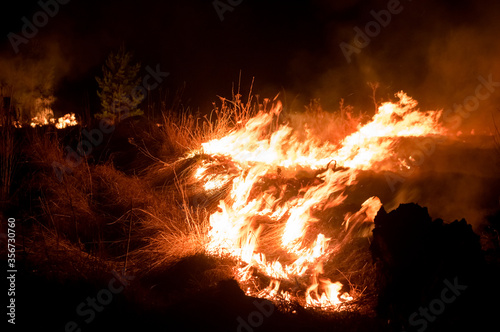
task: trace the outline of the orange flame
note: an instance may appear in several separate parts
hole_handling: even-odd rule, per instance
[[[417,102],[400,91],[397,95],[399,101],[395,103],[388,102],[381,105],[371,121],[358,127],[356,132],[344,138],[340,143],[322,142],[306,131],[306,140],[300,140],[289,125],[277,125],[277,118],[282,110],[280,102],[270,113],[261,112],[247,122],[243,128],[231,131],[228,135],[202,144],[203,154],[223,156],[236,164],[239,176],[224,174],[207,174],[208,167],[204,164],[196,171],[195,178],[203,182],[206,190],[216,189],[226,184],[232,184],[228,198],[220,201],[218,210],[210,216],[209,242],[205,250],[211,255],[230,255],[243,263],[236,273],[240,281],[248,280],[255,269],[271,278],[269,287],[259,292],[248,290],[247,293],[262,297],[273,298],[279,296],[290,300],[290,293],[283,291],[279,292],[280,280],[292,280],[307,273],[311,275],[311,282],[306,292],[305,301],[307,307],[334,308],[353,299],[348,293],[341,293],[343,285],[320,276],[323,272],[322,263],[332,252],[332,239],[321,233],[316,234],[314,242],[307,239],[311,224],[318,222],[317,212],[341,206],[346,197],[344,191],[347,187],[355,184],[358,172],[365,169],[382,170],[395,155],[394,146],[400,137],[444,134],[445,130],[438,122],[442,111],[419,112]],[[382,203],[377,197],[370,197],[362,205],[360,210],[353,214],[346,214],[344,224],[348,233],[353,223],[372,222]],[[297,189],[291,188],[289,179],[295,181]]]
[[[74,113],[69,113],[57,119],[53,117],[52,109],[51,111],[49,108],[43,110],[43,112],[38,113],[35,117],[31,119],[30,127],[44,126],[51,124],[55,124],[56,129],[61,129],[65,128],[69,126],[74,126],[78,124],[76,117]]]

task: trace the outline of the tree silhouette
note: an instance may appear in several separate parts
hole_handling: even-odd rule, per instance
[[[103,78],[96,77],[99,87],[98,95],[101,101],[102,113],[95,114],[95,118],[105,118],[114,122],[118,122],[129,116],[140,115],[144,114],[138,107],[144,98],[144,95],[139,87],[140,81],[138,74],[141,66],[139,63],[132,64],[132,54],[126,51],[122,45],[116,54],[110,53],[103,68]]]

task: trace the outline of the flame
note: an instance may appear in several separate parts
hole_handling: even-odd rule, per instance
[[[342,242],[338,239],[329,238],[323,233],[311,234],[311,225],[318,222],[318,212],[329,210],[333,211],[346,200],[345,189],[355,184],[358,171],[369,169],[381,171],[398,160],[394,149],[399,137],[441,135],[446,131],[438,122],[442,111],[432,111],[422,112],[417,109],[417,102],[402,92],[398,92],[398,102],[382,104],[370,122],[358,126],[357,131],[338,142],[322,142],[306,130],[304,139],[300,139],[291,127],[285,124],[279,126],[277,119],[282,109],[280,103],[269,113],[261,112],[249,120],[242,128],[233,130],[223,137],[203,143],[201,153],[224,158],[234,165],[232,172],[210,172],[210,162],[202,163],[193,176],[204,184],[205,191],[230,186],[228,197],[219,202],[218,210],[210,216],[209,242],[205,248],[208,253],[214,255],[228,255],[239,260],[236,276],[240,282],[249,281],[254,270],[271,278],[270,286],[262,290],[247,289],[247,294],[261,297],[291,299],[289,291],[279,291],[281,281],[310,275],[310,283],[305,293],[305,306],[323,308],[337,308],[342,304],[353,300],[352,296],[342,291],[343,286],[339,281],[333,282],[323,276],[323,263]],[[373,223],[376,214],[382,204],[377,197],[368,197],[357,212],[345,215],[344,223],[346,235],[354,236],[354,226],[363,223]],[[355,236],[369,236],[370,231],[357,232]]]
[[[69,113],[71,114],[67,114],[62,117],[58,118],[57,122],[55,125],[57,129],[61,129],[65,128],[69,126],[74,126],[78,124],[74,113]]]
[[[52,124],[58,129],[62,129],[70,126],[74,126],[78,124],[78,122],[74,113],[69,113],[57,119],[55,118],[51,109],[49,108],[45,108],[34,117],[31,120],[30,126],[34,128],[34,127],[47,125]]]
[[[50,121],[55,119],[52,118],[54,117],[53,112],[50,108],[46,107],[46,108],[41,109],[31,120],[30,126],[33,127],[47,125],[51,123],[54,123]]]
[[[51,124],[54,125],[58,129],[62,129],[68,126],[74,126],[78,124],[74,113],[67,114],[57,119],[54,117],[54,113],[51,106],[56,99],[52,96],[48,97],[42,97],[34,99],[34,113],[36,114],[31,120],[30,126],[32,127],[43,126]]]

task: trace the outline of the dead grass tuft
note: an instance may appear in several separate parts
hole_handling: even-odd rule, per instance
[[[334,143],[340,143],[340,141],[357,130],[360,124],[367,120],[367,114],[355,111],[352,106],[345,105],[343,99],[339,103],[339,110],[332,112],[325,111],[318,100],[310,100],[310,104],[305,107],[305,112],[301,113],[294,113],[288,115],[291,127],[296,129],[298,134],[305,133],[305,130],[298,130],[304,128],[315,137],[324,141],[328,141]]]

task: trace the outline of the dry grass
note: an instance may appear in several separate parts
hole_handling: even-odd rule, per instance
[[[177,261],[187,256],[203,252],[208,228],[208,215],[214,211],[202,209],[211,204],[192,205],[192,197],[198,194],[195,189],[200,185],[192,182],[194,170],[204,155],[182,157],[188,152],[199,149],[203,141],[222,137],[232,130],[245,124],[257,110],[268,110],[273,104],[267,100],[262,104],[256,103],[252,105],[250,96],[245,104],[241,100],[241,95],[237,92],[230,101],[221,97],[221,107],[215,107],[210,117],[199,118],[187,113],[179,115],[169,114],[165,116],[162,127],[167,141],[176,142],[177,146],[174,150],[178,158],[170,164],[159,163],[150,169],[146,178],[155,188],[160,189],[166,199],[177,202],[179,215],[161,216],[148,212],[147,220],[143,223],[154,236],[148,239],[148,245],[138,254],[150,255],[147,261],[154,262],[151,268],[167,265]],[[315,137],[336,142],[355,131],[360,123],[367,117],[363,113],[356,114],[352,108],[341,101],[338,112],[330,113],[323,110],[317,101],[312,101],[306,109],[305,114],[293,115],[286,114],[283,120],[288,122],[296,129],[307,127]],[[334,268],[326,271],[328,275],[349,285],[349,291],[357,298],[366,293],[368,288],[373,286],[373,268],[366,244],[348,247],[353,251],[344,251],[335,258]],[[276,238],[270,231],[259,243],[263,252],[270,253],[276,251],[274,245]],[[304,132],[298,129],[297,133]]]
[[[206,213],[189,205],[188,198],[185,187],[175,174],[174,181],[158,189],[151,186],[147,176],[140,177],[125,174],[115,169],[111,163],[91,165],[84,158],[79,165],[70,165],[65,161],[64,149],[56,135],[35,132],[30,138],[29,149],[29,160],[32,170],[29,180],[24,184],[32,197],[38,196],[33,202],[33,209],[27,217],[39,231],[43,231],[43,243],[47,242],[62,244],[56,246],[44,246],[43,253],[52,259],[56,259],[65,253],[74,262],[80,262],[82,266],[81,271],[87,271],[82,259],[73,257],[75,252],[67,246],[73,246],[76,251],[80,250],[90,264],[95,260],[131,269],[152,268],[167,264],[172,264],[182,258],[203,251],[206,226]],[[52,166],[54,162],[67,168],[60,178]],[[187,122],[171,123],[188,133]],[[99,264],[105,270],[108,264]],[[179,156],[180,151],[175,151],[175,155]],[[39,243],[41,237],[32,244]],[[63,244],[67,250],[61,250]],[[31,254],[37,250],[28,250]]]
[[[345,105],[343,100],[340,101],[339,108],[336,112],[328,112],[324,110],[318,100],[312,100],[306,107],[304,113],[296,113],[288,115],[291,127],[296,129],[307,128],[310,133],[315,137],[328,142],[337,143],[357,130],[359,125],[363,123],[367,118],[367,114],[360,112],[356,112],[350,105]],[[297,130],[297,133],[306,132],[301,130]]]
[[[203,141],[203,127],[201,124],[201,119],[197,118],[188,112],[184,112],[179,114],[171,112],[162,113],[161,133],[164,137],[164,142],[169,145],[167,148],[173,156],[181,155],[187,151],[197,149]]]
[[[262,105],[258,101],[254,99],[250,91],[246,101],[243,100],[239,85],[238,86],[238,91],[232,93],[232,98],[228,99],[223,97],[219,97],[220,104],[214,103],[212,112],[202,116],[198,113],[194,113],[189,109],[176,107],[177,103],[174,103],[171,108],[166,108],[164,103],[160,110],[161,115],[160,124],[160,134],[165,145],[164,151],[168,151],[174,157],[178,157],[189,151],[197,150],[201,147],[201,143],[214,139],[220,138],[227,134],[230,130],[244,126],[247,121],[261,109],[265,109],[268,105],[267,98]]]
[[[23,255],[29,258],[28,266],[31,264],[38,274],[42,275],[48,279],[64,282],[68,280],[86,280],[91,282],[96,280],[103,279],[111,271],[121,271],[123,268],[123,263],[105,259],[88,252],[77,243],[71,241],[57,233],[52,229],[40,224],[33,225],[32,234],[24,239]]]
[[[193,172],[206,155],[191,153],[199,150],[202,142],[221,137],[233,130],[242,126],[259,110],[269,110],[274,104],[267,99],[260,103],[249,95],[244,103],[239,92],[234,93],[231,100],[221,98],[220,103],[209,115],[201,117],[187,110],[179,112],[162,109],[161,126],[152,125],[144,135],[153,137],[161,146],[155,153],[149,151],[147,146],[137,144],[136,148],[147,158],[153,160],[154,164],[138,175],[126,174],[114,168],[111,162],[91,163],[84,159],[80,164],[68,168],[60,181],[52,166],[54,162],[66,166],[64,146],[57,135],[38,132],[31,137],[29,148],[29,161],[34,169],[26,188],[37,196],[36,203],[28,217],[34,225],[33,235],[28,243],[28,253],[37,261],[49,266],[66,260],[70,265],[61,263],[59,270],[51,266],[48,270],[63,274],[71,271],[76,275],[99,275],[101,271],[125,269],[135,275],[154,273],[190,257],[204,253],[209,227],[209,217],[219,200],[224,198],[226,191],[222,190],[215,194],[205,195],[199,184],[193,181]],[[341,102],[339,112],[332,114],[324,111],[315,100],[307,107],[305,115],[285,115],[282,120],[289,121],[294,128],[304,128],[304,118],[308,119],[308,127],[314,135],[334,142],[354,131],[363,117]],[[371,281],[371,271],[367,265],[366,246],[359,246],[350,251],[343,252],[334,259],[335,264],[327,265],[325,271],[328,276],[350,285],[350,291],[354,296],[363,294]],[[227,265],[223,270],[212,269],[208,278],[211,284],[218,276],[227,278]],[[267,238],[276,238],[270,228]],[[273,245],[271,240],[261,246]]]
[[[173,264],[185,257],[203,253],[207,239],[206,235],[208,228],[207,218],[203,212],[190,206],[185,201],[181,207],[183,215],[178,216],[178,218],[163,218],[149,211],[141,210],[144,216],[143,223],[145,232],[151,234],[145,246],[141,248],[135,253],[135,257],[143,257],[148,263],[148,269],[151,270]],[[144,269],[144,266],[138,267]]]
[[[4,201],[9,200],[13,177],[18,159],[19,159],[18,153],[16,153],[16,144],[14,135],[14,131],[12,126],[8,126],[4,123],[0,128],[0,136],[1,134],[0,143],[0,201]]]

